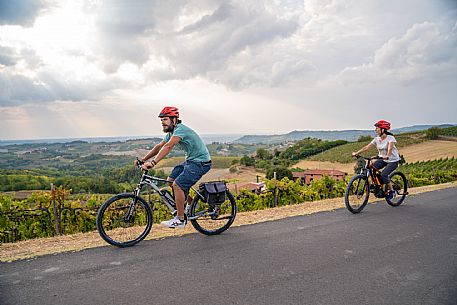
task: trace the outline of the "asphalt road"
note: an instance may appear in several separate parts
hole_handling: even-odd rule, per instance
[[[232,228],[220,236],[208,237],[197,233],[177,238],[145,241],[132,248],[120,249],[109,246],[77,252],[46,256],[31,260],[0,264],[0,304],[156,304],[281,304],[457,304],[457,187],[409,197],[404,205],[396,208],[383,204],[368,205],[361,214],[353,215],[344,209],[247,226]]]

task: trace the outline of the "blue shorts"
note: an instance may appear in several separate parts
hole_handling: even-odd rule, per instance
[[[189,191],[192,186],[200,180],[202,176],[210,170],[212,166],[211,161],[205,162],[200,162],[196,161],[186,160],[186,161],[178,165],[174,168],[169,176],[169,178],[173,179],[176,184],[183,190],[187,197]]]

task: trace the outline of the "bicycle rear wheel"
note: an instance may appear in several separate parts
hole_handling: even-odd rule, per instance
[[[211,205],[201,200],[201,197],[197,195],[192,202],[189,209],[189,218],[194,228],[198,231],[206,235],[216,235],[221,233],[229,228],[235,220],[237,210],[236,203],[234,196],[227,190],[226,193],[226,200],[221,204]]]
[[[351,212],[355,214],[361,212],[368,202],[369,194],[369,183],[367,177],[359,174],[351,178],[346,189],[345,196],[345,202],[347,209]]]
[[[132,246],[145,238],[151,229],[153,220],[152,211],[150,207],[142,197],[135,197],[134,194],[125,193],[116,195],[107,200],[100,208],[98,212],[96,221],[97,229],[100,235],[107,243],[120,247],[127,247]]]
[[[391,183],[395,194],[394,198],[390,200],[386,198],[387,203],[392,206],[398,206],[403,202],[406,197],[407,193],[407,180],[404,174],[400,172],[393,172],[390,176]]]

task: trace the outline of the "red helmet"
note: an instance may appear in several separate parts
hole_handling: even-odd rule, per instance
[[[170,106],[165,106],[158,116],[159,117],[175,117],[179,118],[179,112],[178,108]]]
[[[382,129],[389,130],[390,130],[391,126],[390,122],[384,120],[380,120],[373,125],[376,127],[378,127]]]

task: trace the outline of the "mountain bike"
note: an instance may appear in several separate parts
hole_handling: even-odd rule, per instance
[[[160,182],[170,183],[168,180],[148,175],[148,170],[142,170],[142,175],[139,183],[132,193],[120,193],[110,198],[102,204],[98,212],[96,220],[96,227],[101,237],[109,244],[120,247],[127,247],[132,246],[144,239],[149,233],[152,227],[153,221],[153,211],[155,207],[155,203],[148,202],[139,195],[144,186],[148,186],[159,195],[160,199],[159,204],[164,204],[174,216],[177,212],[175,200],[171,192],[166,189],[161,189],[156,185]],[[192,188],[195,192],[195,196],[189,205],[186,201],[185,210],[185,216],[195,229],[205,235],[216,235],[222,233],[230,227],[235,219],[237,211],[236,201],[234,197],[227,188],[223,188],[219,187],[219,193],[208,194],[204,187],[206,185],[214,186],[215,181],[201,184],[199,189]],[[218,200],[211,200],[208,198],[215,198],[208,195],[217,195]],[[139,169],[144,162],[137,159],[139,164],[137,166]],[[217,184],[225,186],[225,182],[218,181]]]
[[[399,171],[394,171],[389,175],[394,193],[394,198],[390,200],[386,197],[388,191],[387,184],[383,183],[380,171],[375,168],[372,164],[372,160],[381,159],[382,158],[378,156],[373,157],[362,157],[366,161],[365,166],[361,169],[360,173],[351,178],[346,189],[345,196],[345,203],[348,210],[355,214],[361,212],[366,205],[367,205],[370,193],[373,193],[376,198],[385,198],[387,203],[392,206],[399,206],[405,199],[408,194],[407,189],[407,180],[404,174]],[[362,156],[357,155],[354,157],[358,158]]]

